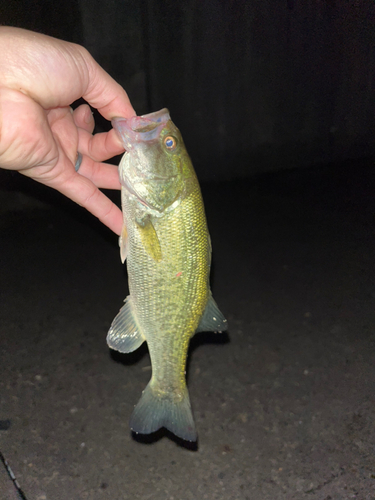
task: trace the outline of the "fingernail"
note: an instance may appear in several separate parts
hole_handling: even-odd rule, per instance
[[[92,122],[94,118],[93,117],[93,112],[90,112],[86,114],[85,118],[85,122],[89,124],[90,123]]]

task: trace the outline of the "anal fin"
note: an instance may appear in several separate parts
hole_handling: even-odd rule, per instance
[[[125,299],[125,303],[113,321],[111,326],[107,335],[107,343],[110,348],[123,353],[128,353],[137,349],[146,340],[138,325],[132,309],[131,297],[129,296]]]

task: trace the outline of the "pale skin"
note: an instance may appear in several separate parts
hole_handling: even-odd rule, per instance
[[[103,162],[116,155],[121,154],[124,150],[118,137],[113,129],[106,133],[93,134],[94,120],[89,106],[85,103],[72,111],[70,104],[82,97],[107,120],[120,116],[128,119],[135,114],[126,92],[98,65],[86,49],[81,46],[22,29],[0,26],[0,168],[14,170],[57,190],[88,210],[116,233],[121,234],[122,216],[120,209],[98,188],[120,189],[117,167]],[[82,155],[82,164],[77,173],[74,168],[78,150]]]

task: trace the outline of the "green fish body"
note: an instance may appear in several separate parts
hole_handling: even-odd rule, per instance
[[[222,331],[227,329],[226,321],[212,297],[209,282],[211,247],[200,188],[191,162],[179,131],[170,119],[168,109],[144,116],[127,119],[114,119],[113,124],[121,138],[127,151],[121,161],[119,169],[122,192],[123,228],[120,238],[121,258],[127,261],[130,294],[112,324],[107,337],[108,346],[121,352],[131,352],[147,340],[152,366],[152,377],[133,413],[130,424],[135,433],[150,433],[164,427],[183,439],[195,441],[197,437],[185,377],[186,356],[190,339],[196,331]]]

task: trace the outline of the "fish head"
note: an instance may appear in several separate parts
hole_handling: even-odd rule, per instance
[[[170,119],[169,111],[165,108],[160,111],[141,116],[136,116],[129,119],[121,118],[113,118],[112,124],[123,142],[126,152],[119,166],[120,181],[122,186],[139,199],[141,203],[151,209],[161,213],[170,206],[178,203],[180,199],[186,195],[186,187],[189,183],[188,180],[195,174],[180,132]]]

